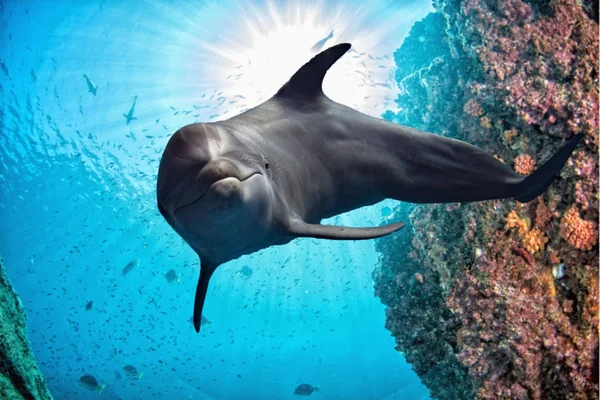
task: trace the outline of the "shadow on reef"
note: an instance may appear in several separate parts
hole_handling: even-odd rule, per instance
[[[26,319],[21,301],[9,281],[4,268],[3,262],[0,258],[0,398],[14,400],[25,399],[29,400],[36,399],[51,400],[52,396],[48,390],[44,378],[39,370],[27,338]]]
[[[378,240],[379,262],[374,274],[376,293],[386,305],[386,326],[396,339],[396,343],[436,399],[598,399],[598,63],[597,4],[573,0],[539,1],[435,0],[436,11],[415,25],[395,57],[398,68],[396,78],[401,91],[397,100],[399,113],[385,112],[384,119],[470,142],[494,154],[521,174],[527,175],[559,148],[563,139],[584,133],[585,139],[547,192],[527,205],[508,200],[466,204],[413,205],[409,210],[399,206],[392,218],[409,222],[402,232]]]

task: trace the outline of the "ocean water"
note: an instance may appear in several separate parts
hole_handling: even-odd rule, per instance
[[[6,1],[1,3],[0,74],[1,107],[0,164],[0,251],[9,275],[27,310],[29,336],[37,360],[55,399],[291,399],[299,383],[321,386],[312,399],[428,399],[428,394],[384,327],[385,308],[374,295],[371,274],[378,258],[372,241],[338,242],[303,239],[234,260],[219,268],[212,279],[203,315],[210,320],[197,335],[190,321],[199,266],[197,257],[157,212],[155,188],[159,159],[170,136],[180,127],[194,122],[224,120],[269,98],[312,54],[311,47],[334,31],[323,46],[350,41],[357,52],[334,65],[324,83],[325,92],[335,100],[376,117],[393,108],[396,95],[393,55],[413,23],[431,11],[428,1],[321,2],[151,1],[43,1]],[[379,225],[386,202],[333,218],[331,222],[357,226]],[[104,388],[100,395],[78,381],[85,374],[93,375]],[[129,376],[122,368],[132,364],[142,376]],[[176,279],[169,281],[165,275],[173,268]]]

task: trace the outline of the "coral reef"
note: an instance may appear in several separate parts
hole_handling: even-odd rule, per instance
[[[597,5],[574,0],[536,1],[434,0],[435,12],[414,26],[401,48],[394,55],[399,68],[396,76],[400,89],[397,113],[385,112],[384,119],[477,144],[525,175],[543,163],[566,139],[583,132],[585,139],[548,191],[527,205],[511,200],[464,204],[419,205],[396,207],[393,218],[408,222],[402,233],[377,240],[380,259],[374,275],[376,293],[387,306],[386,325],[396,339],[397,349],[405,354],[435,399],[598,399],[598,205],[598,38]],[[422,284],[414,278],[418,272]]]
[[[4,269],[3,263],[0,258],[0,398],[13,400],[24,399],[53,399],[47,388],[46,383],[38,368],[30,347],[27,335],[25,314],[20,300],[9,281]]]

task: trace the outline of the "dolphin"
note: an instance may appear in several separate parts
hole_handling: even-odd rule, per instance
[[[296,72],[272,98],[252,109],[224,121],[192,124],[181,128],[171,136],[161,158],[157,179],[157,208],[168,223],[199,255],[201,268],[195,296],[193,319],[195,330],[199,332],[203,307],[210,278],[219,266],[229,261],[274,245],[281,245],[299,237],[341,240],[356,240],[377,238],[399,230],[405,225],[401,222],[377,227],[359,228],[319,224],[322,219],[375,203],[388,198],[417,203],[469,202],[508,198],[527,203],[543,193],[566,162],[581,138],[577,135],[531,175],[524,178],[488,153],[470,144],[368,116],[331,100],[322,92],[322,82],[326,72],[351,46],[345,43],[336,45],[318,54]]]
[[[126,121],[127,126],[132,120],[137,120],[137,118],[133,116],[138,95],[137,97],[137,94],[134,98],[133,103],[128,113],[123,115],[126,119],[127,123]]]

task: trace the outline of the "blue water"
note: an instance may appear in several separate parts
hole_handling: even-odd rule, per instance
[[[335,100],[376,116],[394,106],[393,55],[413,23],[431,11],[428,2],[374,1],[366,5],[358,1],[318,2],[188,2],[46,1],[3,1],[0,46],[1,123],[0,148],[0,248],[9,276],[22,299],[28,315],[28,330],[34,352],[55,399],[294,399],[293,391],[301,382],[321,386],[311,399],[428,399],[428,393],[401,354],[394,350],[394,340],[386,329],[384,307],[374,295],[371,274],[378,260],[372,242],[334,242],[304,239],[235,260],[219,268],[211,282],[204,313],[211,322],[196,335],[190,320],[199,267],[197,257],[156,211],[155,188],[158,161],[170,135],[182,126],[194,122],[227,118],[268,99],[299,65],[286,65],[287,70],[270,72],[266,81],[245,60],[263,60],[257,71],[266,71],[277,59],[248,52],[261,38],[289,34],[299,20],[313,22],[297,51],[306,51],[334,28],[333,42],[350,41],[359,52],[352,63],[332,70],[325,82],[325,92]],[[385,203],[333,218],[331,222],[356,226],[379,225]],[[98,395],[78,383],[83,374],[91,374],[106,388]],[[126,376],[123,366],[133,365],[144,375],[139,379]],[[126,277],[121,272],[130,261],[140,261]],[[168,282],[164,275],[174,268],[180,281]],[[138,96],[130,124],[124,117]],[[90,93],[83,73],[92,81],[97,94]],[[244,265],[253,269],[250,278],[239,272]],[[345,78],[353,75],[356,86],[351,88]]]

